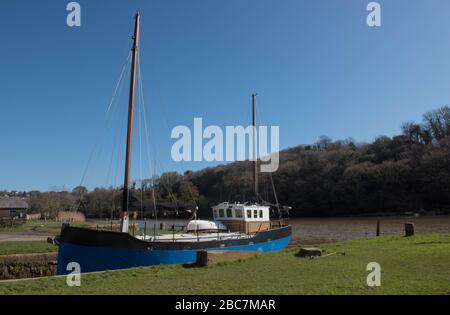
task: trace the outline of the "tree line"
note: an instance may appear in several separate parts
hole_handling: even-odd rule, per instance
[[[324,135],[315,144],[294,147],[280,152],[280,165],[278,171],[272,174],[272,179],[268,174],[260,173],[259,187],[261,198],[274,203],[273,181],[280,204],[292,206],[292,216],[322,216],[430,211],[450,211],[450,108],[445,106],[424,114],[422,122],[406,122],[401,127],[402,133],[393,137],[379,136],[371,143],[357,143],[352,138],[334,141]],[[244,161],[204,169],[196,172],[188,171],[183,174],[171,172],[141,182],[133,182],[131,208],[139,215],[151,217],[155,212],[159,215],[185,215],[187,210],[198,207],[200,216],[210,217],[210,207],[222,201],[249,201],[253,196],[252,166],[250,162]],[[92,192],[80,186],[69,192],[31,192],[27,194],[32,211],[40,211],[53,214],[61,210],[83,212],[87,217],[118,218],[121,210],[121,188],[95,188]]]

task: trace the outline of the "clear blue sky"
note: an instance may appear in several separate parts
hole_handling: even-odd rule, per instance
[[[314,142],[323,134],[338,139],[352,137],[359,141],[371,141],[378,135],[393,135],[399,133],[401,122],[412,120],[420,121],[422,113],[450,103],[450,2],[446,0],[408,0],[382,1],[382,27],[376,30],[366,25],[366,0],[337,1],[325,0],[225,0],[79,1],[82,8],[82,28],[69,28],[66,24],[66,1],[43,0],[35,1],[10,0],[0,2],[0,133],[2,137],[0,160],[0,189],[45,190],[63,186],[70,190],[79,183],[123,63],[131,46],[134,13],[138,8],[142,15],[142,68],[146,105],[150,114],[152,148],[158,151],[159,171],[198,169],[213,165],[204,162],[179,164],[171,161],[170,150],[174,141],[170,138],[170,130],[177,124],[192,126],[194,117],[203,117],[204,124],[225,125],[247,125],[250,120],[250,96],[253,91],[259,94],[259,118],[261,123],[280,126],[282,148]],[[122,181],[122,164],[118,165],[119,173],[109,171],[112,149],[106,145],[94,158],[84,184],[91,187],[113,184],[112,177],[118,177],[117,184]],[[127,104],[125,87],[124,96],[118,99],[117,120],[110,125],[105,137],[117,134],[123,126]],[[134,149],[133,178],[139,178],[138,141],[135,137]]]

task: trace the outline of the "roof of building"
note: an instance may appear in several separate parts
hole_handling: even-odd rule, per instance
[[[28,204],[24,199],[17,197],[1,197],[0,200],[0,209],[28,209]]]

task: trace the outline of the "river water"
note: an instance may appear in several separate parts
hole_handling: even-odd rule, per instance
[[[380,235],[404,235],[404,224],[408,222],[415,223],[415,234],[434,233],[443,233],[450,234],[450,215],[433,215],[417,217],[411,216],[362,217],[319,218],[290,218],[289,223],[293,228],[293,240],[302,243],[312,243],[327,242],[356,239],[374,236],[376,236],[377,220],[380,220]],[[163,219],[156,222],[152,220],[146,220],[146,226],[149,231],[152,230],[155,223],[158,228],[161,222],[168,228],[172,225],[181,226],[187,225],[188,220],[172,219]],[[143,222],[139,222],[142,228]]]

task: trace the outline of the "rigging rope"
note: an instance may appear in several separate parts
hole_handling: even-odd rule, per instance
[[[138,117],[139,121],[138,125],[139,127],[139,161],[140,165],[139,169],[140,175],[139,181],[140,179],[140,188],[141,196],[140,200],[141,220],[142,220],[144,215],[143,204],[143,185],[142,164],[142,125],[141,127],[142,121],[142,116],[141,112],[142,102],[140,101],[141,97],[138,97]],[[138,68],[140,64],[140,59],[138,56]],[[140,80],[139,76],[137,80]],[[138,87],[138,91],[140,90]]]
[[[82,186],[84,182],[95,152],[99,145],[100,140],[105,130],[110,117],[110,112],[115,100],[116,95],[124,76],[124,73],[131,60],[131,51],[130,51],[122,67],[119,78],[116,84],[105,114],[103,120],[102,126],[97,133],[96,140],[93,147],[91,151],[80,181],[79,186]],[[83,191],[80,195],[79,202],[77,208],[78,210],[82,201]],[[76,202],[75,200],[70,208],[72,209]]]
[[[166,125],[167,128],[170,129],[169,122],[167,118],[167,117],[163,100],[162,96],[158,88],[156,88],[160,101],[160,104],[163,111],[164,121]],[[170,186],[166,185],[164,185],[164,181],[162,179],[161,181],[167,190],[169,194],[169,197],[173,199],[175,203],[177,209],[178,211],[178,203],[176,199],[176,198],[171,191],[171,190]],[[194,197],[192,192],[191,187],[188,186],[188,192],[191,199],[193,201],[197,208],[198,208],[198,203],[196,199]],[[155,160],[159,162],[162,168],[162,164],[158,157],[157,153],[155,148]],[[184,175],[186,172],[184,168],[183,168],[181,164],[180,163],[180,167]],[[140,75],[140,66],[139,64],[138,71]],[[146,119],[145,118],[144,121],[144,125],[146,121]],[[140,81],[142,90],[142,80],[141,83]],[[155,86],[158,86],[157,82]],[[146,131],[146,134],[148,134],[148,131]],[[144,110],[144,114],[145,116],[145,112]]]
[[[96,141],[94,145],[94,150],[92,150],[91,154],[88,160],[88,163],[84,172],[83,175],[80,185],[80,187],[85,178],[91,160],[95,151],[95,149],[98,145],[100,141],[102,135],[106,128],[107,123],[109,120],[109,114],[114,103],[115,98],[119,87],[121,83],[124,76],[123,75],[128,64],[130,60],[131,54],[131,52],[130,52],[124,64],[118,81],[116,85],[112,96],[106,112],[102,127],[98,133]]]
[[[110,164],[108,170],[106,181],[106,185],[108,186],[110,179],[111,170],[112,166],[113,158],[115,157],[116,147],[117,146],[118,148],[120,143],[119,139],[123,134],[124,129],[126,124],[122,123],[118,123],[122,127],[120,128],[116,128],[116,133],[114,138],[113,136],[113,144],[111,158]],[[120,99],[120,95],[121,96],[124,89],[124,85],[121,85],[120,89],[119,90],[118,99]],[[125,113],[120,113],[119,111],[119,115],[120,121],[122,121],[122,117],[127,114]],[[127,74],[125,77],[130,75],[131,69],[131,67],[127,67],[128,71],[127,70]],[[117,116],[117,113],[120,108],[119,106],[116,106],[114,114],[115,113]]]
[[[120,144],[121,143],[120,139],[124,134],[124,130],[126,126],[124,123],[118,124],[122,127],[117,128],[117,132],[115,137],[115,141],[113,143],[113,151],[111,155],[111,162],[110,167],[108,171],[107,186],[109,183],[109,177],[113,166],[113,162],[114,158],[118,159],[114,162],[115,168],[113,183],[112,188],[113,188],[111,204],[111,211],[110,215],[111,217],[111,221],[113,220],[114,212],[116,208],[116,199],[115,201],[117,190],[118,192],[117,185],[117,179],[119,171],[120,157],[122,156],[123,148]],[[125,110],[124,113],[120,113],[119,117],[122,118],[127,114]],[[130,75],[131,67],[128,67],[127,75]],[[120,92],[124,89],[122,88],[119,92]]]
[[[149,164],[149,170],[152,178],[155,171],[154,169],[152,173],[151,165],[149,137],[149,128],[147,124],[147,120],[145,106],[143,88],[141,69],[140,63],[138,63],[138,87],[140,102],[143,108],[143,116],[144,124],[146,139],[146,148],[147,156]],[[171,190],[171,187],[167,185],[162,179],[161,182],[169,194],[169,198],[173,200],[178,211],[178,203],[176,199]],[[156,148],[154,148],[155,162],[157,161],[161,163],[158,158]],[[139,57],[138,60],[142,60]],[[154,196],[154,190],[153,193]]]

